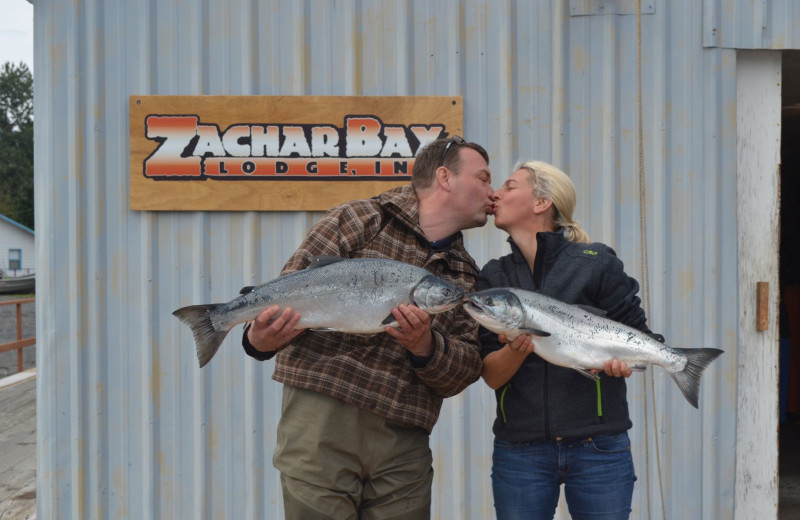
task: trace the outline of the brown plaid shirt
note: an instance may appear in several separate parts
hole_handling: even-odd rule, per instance
[[[387,333],[365,336],[340,333],[306,331],[276,355],[276,366],[273,379],[288,385],[316,391],[377,414],[394,423],[421,427],[430,432],[438,418],[443,398],[455,395],[478,379],[481,369],[476,325],[459,306],[453,310],[432,316],[432,328],[435,341],[434,354],[422,368],[414,367],[406,349]],[[460,233],[448,250],[436,251],[425,238],[418,222],[418,200],[411,185],[387,191],[373,199],[352,201],[333,208],[315,225],[282,270],[282,275],[308,267],[313,256],[330,255],[346,258],[391,258],[422,267],[468,291],[474,290],[478,271],[473,260],[463,247],[463,238]]]

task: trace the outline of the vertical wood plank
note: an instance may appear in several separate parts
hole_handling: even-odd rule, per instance
[[[778,486],[777,478],[778,366],[777,332],[775,327],[763,332],[757,331],[755,315],[756,283],[760,281],[778,284],[778,234],[774,223],[778,217],[778,173],[780,143],[781,99],[781,53],[773,51],[738,51],[737,59],[737,181],[739,284],[738,369],[737,400],[738,407],[735,494],[735,519],[777,518]],[[779,303],[774,294],[768,301],[767,308],[774,317]]]

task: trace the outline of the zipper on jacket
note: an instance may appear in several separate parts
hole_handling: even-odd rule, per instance
[[[533,285],[535,291],[541,291],[544,284],[544,276],[543,267],[546,247],[544,237],[538,232],[536,236],[537,244],[537,251],[531,273]],[[549,401],[549,363],[543,360],[544,368],[544,377],[543,402],[545,425],[545,440],[551,440]]]
[[[545,429],[545,440],[551,440],[550,425],[549,402],[549,396],[548,367],[548,363],[544,361],[544,379],[543,405],[544,409]]]
[[[506,394],[508,390],[511,386],[510,382],[508,385],[506,385],[501,393],[500,400],[500,410],[503,418],[503,422],[506,423],[508,422],[504,406],[504,401]]]

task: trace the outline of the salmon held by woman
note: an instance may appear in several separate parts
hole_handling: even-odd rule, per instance
[[[279,277],[259,286],[245,288],[242,295],[226,303],[186,306],[172,313],[190,327],[194,336],[200,368],[211,360],[229,331],[237,324],[253,320],[268,306],[290,307],[302,315],[296,328],[334,331],[358,334],[372,334],[384,332],[386,326],[398,325],[390,312],[401,303],[415,305],[432,315],[456,308],[461,302],[465,292],[460,288],[420,267],[398,261],[378,258],[346,259],[331,257],[317,257],[308,268]]]
[[[586,306],[570,305],[536,292],[513,288],[493,288],[465,295],[464,308],[475,320],[488,329],[512,340],[521,334],[534,334],[534,353],[553,364],[574,369],[592,380],[600,377],[590,369],[603,369],[605,362],[615,359],[626,363],[631,370],[643,370],[649,365],[659,365],[668,371],[689,403],[697,409],[700,382],[704,369],[724,351],[712,348],[684,349],[668,347],[646,333],[606,318],[604,311]]]

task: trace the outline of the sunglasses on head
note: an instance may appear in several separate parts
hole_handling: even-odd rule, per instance
[[[444,149],[439,163],[437,168],[443,166],[446,157],[449,150],[453,144],[460,146],[465,145],[466,141],[461,137],[457,135],[453,135],[448,141]]]

